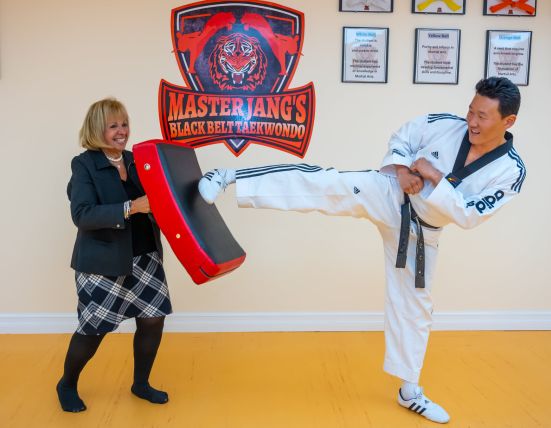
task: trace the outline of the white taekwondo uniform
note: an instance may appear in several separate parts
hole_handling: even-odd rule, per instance
[[[278,165],[236,170],[236,194],[239,207],[266,208],[304,212],[316,211],[329,215],[341,215],[369,219],[376,225],[383,239],[386,270],[385,327],[386,352],[384,366],[385,371],[407,381],[418,382],[427,345],[432,319],[432,303],[430,295],[430,286],[436,260],[439,234],[443,225],[454,223],[463,228],[471,228],[485,221],[520,191],[526,173],[524,165],[512,144],[513,136],[507,132],[505,143],[463,169],[469,146],[466,120],[449,114],[429,114],[410,121],[393,134],[380,171],[340,171],[303,164],[291,165]],[[404,268],[396,268],[404,197],[397,179],[394,165],[409,165],[422,156],[445,175],[435,188],[427,179],[420,194],[409,195],[412,206],[422,223],[411,220],[411,224]],[[416,289],[416,248],[419,227],[424,241],[424,285]]]

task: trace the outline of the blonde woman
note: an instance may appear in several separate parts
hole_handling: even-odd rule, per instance
[[[168,402],[168,393],[152,388],[149,384],[149,377],[161,340],[165,316],[172,312],[168,289],[162,264],[162,251],[159,228],[149,214],[149,203],[138,178],[132,154],[125,149],[130,134],[129,119],[124,105],[115,99],[107,98],[90,105],[80,132],[80,144],[86,150],[73,159],[71,165],[72,175],[67,188],[72,219],[78,230],[70,267],[74,268],[78,298],[78,327],[71,339],[65,361],[63,375],[56,387],[62,409],[69,412],[80,412],[87,408],[76,390],[80,373],[95,353],[106,333],[114,331],[124,319],[135,318],[137,327],[134,339],[134,377],[131,390],[134,395],[153,403],[162,404]]]

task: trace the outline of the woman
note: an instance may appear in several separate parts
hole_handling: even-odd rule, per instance
[[[70,201],[72,218],[78,230],[71,263],[75,275],[78,298],[78,327],[71,339],[65,361],[63,375],[56,388],[61,406],[65,411],[80,412],[87,408],[77,393],[77,382],[82,369],[95,353],[106,333],[114,331],[124,319],[135,318],[137,327],[134,339],[134,378],[131,390],[136,396],[154,403],[162,404],[168,401],[168,393],[152,388],[147,381],[161,340],[165,316],[172,312],[162,261],[162,251],[159,228],[149,215],[150,209],[148,199],[141,186],[131,152],[125,150],[129,135],[129,120],[125,107],[116,99],[104,99],[93,104],[89,109],[80,132],[80,144],[86,150],[71,161],[72,174],[67,190]]]

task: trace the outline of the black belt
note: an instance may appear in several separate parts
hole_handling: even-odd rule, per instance
[[[412,219],[417,225],[418,233],[416,247],[415,274],[415,288],[425,288],[425,248],[422,226],[433,229],[439,229],[423,221],[417,214],[411,205],[408,194],[405,194],[405,200],[401,207],[401,223],[399,241],[396,264],[396,268],[405,268],[406,264],[409,239],[410,226]]]

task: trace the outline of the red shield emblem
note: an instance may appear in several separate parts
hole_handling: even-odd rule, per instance
[[[238,157],[252,142],[285,151],[304,158],[310,139],[314,120],[315,96],[313,84],[293,89],[288,88],[300,58],[303,39],[304,17],[302,13],[276,4],[256,1],[205,1],[176,8],[172,12],[171,29],[175,56],[187,87],[180,87],[161,80],[159,95],[159,110],[163,139],[195,148],[222,142]]]

